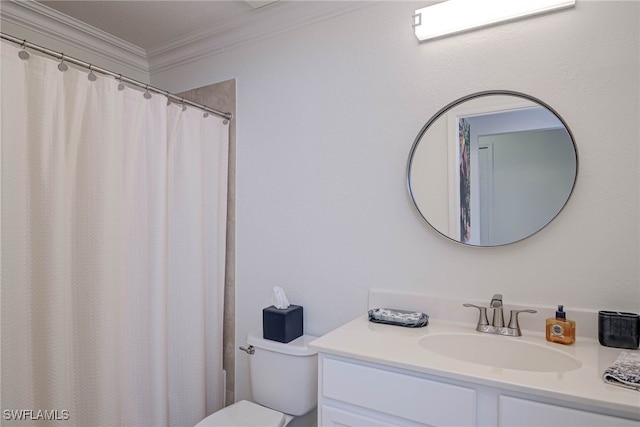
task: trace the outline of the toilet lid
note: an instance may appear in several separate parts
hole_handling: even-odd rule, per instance
[[[195,427],[228,427],[232,426],[253,427],[260,427],[264,426],[275,427],[281,427],[285,425],[285,416],[284,414],[248,401],[242,400],[231,405],[210,415],[198,423]]]

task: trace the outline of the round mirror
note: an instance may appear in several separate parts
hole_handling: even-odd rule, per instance
[[[429,120],[417,135],[410,152],[407,170],[408,189],[414,204],[423,219],[440,234],[454,241],[473,246],[500,246],[521,240],[539,231],[557,216],[567,202],[573,190],[577,175],[577,153],[571,132],[562,119],[547,105],[531,96],[509,91],[492,91],[473,94],[453,102],[442,109]]]

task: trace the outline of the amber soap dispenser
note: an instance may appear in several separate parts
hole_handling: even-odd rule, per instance
[[[575,341],[575,329],[576,331],[575,321],[566,319],[566,314],[563,305],[558,305],[555,318],[548,318],[546,321],[546,337],[547,341],[565,344],[573,344]]]

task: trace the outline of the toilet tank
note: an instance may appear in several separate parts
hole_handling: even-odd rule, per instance
[[[267,407],[290,415],[299,416],[305,414],[315,408],[317,404],[317,352],[309,348],[308,343],[317,338],[313,336],[304,335],[288,343],[282,343],[262,338],[262,331],[258,330],[249,334],[247,343],[255,348],[255,353],[249,356],[250,378],[253,399],[258,403]]]

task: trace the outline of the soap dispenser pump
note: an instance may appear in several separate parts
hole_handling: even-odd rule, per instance
[[[565,344],[573,344],[575,341],[575,321],[566,319],[566,314],[563,305],[558,305],[558,308],[556,312],[555,318],[548,318],[546,321],[546,337],[547,341]]]

